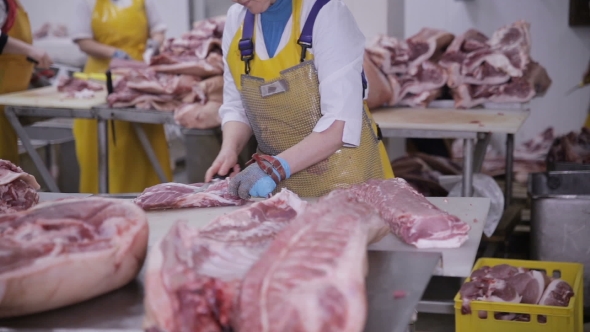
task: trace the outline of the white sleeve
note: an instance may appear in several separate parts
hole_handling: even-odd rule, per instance
[[[8,14],[8,9],[6,6],[5,2],[2,0],[0,0],[0,26],[2,26],[5,24]]]
[[[335,120],[340,120],[345,122],[342,140],[345,146],[358,146],[360,142],[362,126],[363,98],[362,94],[363,90],[361,76],[364,52],[365,38],[350,11],[341,0],[331,0],[323,7],[317,16],[313,32],[313,46],[314,62],[318,71],[322,116],[314,128],[315,133],[325,131]]]
[[[150,33],[166,32],[167,28],[166,24],[162,19],[160,15],[159,5],[158,7],[157,1],[153,0],[145,0],[145,6],[149,25]]]
[[[240,16],[243,6],[236,4],[231,6],[228,12],[225,24],[222,40],[222,47],[224,67],[224,78],[223,103],[219,110],[219,115],[222,120],[222,127],[227,122],[232,121],[236,121],[244,123],[250,126],[249,120],[247,118],[240,94],[235,83],[231,72],[228,66],[227,59],[231,43],[241,24]]]
[[[87,0],[76,0],[75,4],[76,8],[75,15],[72,19],[72,40],[76,41],[77,40],[82,39],[93,38],[93,33],[91,24],[93,8],[91,3]]]

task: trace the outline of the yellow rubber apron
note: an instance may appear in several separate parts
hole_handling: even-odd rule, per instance
[[[34,69],[34,65],[26,60],[26,55],[4,54],[0,54],[0,94],[22,91],[28,89],[29,83]],[[0,159],[5,159],[17,164],[19,163],[18,146],[18,138],[12,127],[4,115],[4,106],[0,106]],[[32,34],[28,16],[26,12],[19,4],[14,25],[8,32],[9,38],[17,39],[29,44],[32,44]]]
[[[109,193],[141,192],[147,187],[161,183],[132,127],[132,123],[121,121],[114,121],[116,145],[114,143],[110,124],[108,140]],[[96,0],[91,22],[94,38],[97,42],[121,49],[137,60],[141,60],[149,34],[149,27],[143,0],[133,0],[132,6],[125,8],[120,8],[108,0]],[[97,120],[91,120],[79,119],[74,121],[74,135],[76,139],[76,150],[80,168],[80,192],[89,193],[98,193],[98,159]],[[169,181],[172,177],[168,146],[163,125],[142,124],[142,126]],[[102,59],[89,57],[84,70],[87,73],[104,73],[108,68],[111,59]]]
[[[297,42],[301,31],[299,22],[303,0],[293,0],[293,26],[289,43],[273,58],[263,61],[253,52],[249,74],[245,74],[245,63],[241,60],[239,46],[244,24],[234,37],[229,52],[228,65],[241,94],[246,113],[259,145],[258,150],[263,154],[276,155],[300,142],[311,133],[322,115],[320,105],[319,82],[312,56],[308,51],[304,62],[301,62],[301,47]],[[336,188],[362,182],[372,178],[392,178],[393,174],[384,146],[377,136],[377,129],[365,104],[363,115],[363,124],[360,146],[352,148],[344,147],[325,160],[293,175],[278,185],[275,193],[285,187],[303,197],[319,197]]]

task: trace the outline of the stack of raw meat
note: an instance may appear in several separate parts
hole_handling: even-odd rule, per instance
[[[364,63],[364,68],[369,84],[369,94],[367,100],[369,107],[404,105],[412,107],[425,107],[433,100],[440,96],[448,78],[447,73],[436,62],[442,52],[451,42],[454,36],[446,31],[428,28],[423,28],[420,32],[406,40],[399,40],[393,37],[382,35],[375,37],[366,48]]]
[[[519,183],[526,183],[528,180],[528,173],[543,172],[546,170],[545,161],[555,136],[553,128],[549,127],[533,138],[514,148],[513,166],[514,180]],[[493,176],[497,176],[505,174],[505,157],[496,150],[489,144],[484,160],[481,173]],[[459,139],[454,141],[452,148],[453,160],[461,164],[463,157],[463,140]]]
[[[457,218],[433,206],[401,178],[386,180],[374,180],[334,191],[313,203],[307,203],[291,192],[285,189],[271,198],[254,203],[219,217],[201,229],[191,229],[181,222],[174,225],[167,235],[152,248],[148,257],[145,300],[146,316],[144,328],[155,331],[224,331],[232,329],[238,331],[361,331],[365,323],[367,308],[364,280],[366,271],[366,252],[368,244],[378,241],[391,231],[404,242],[421,248],[458,247],[466,240],[470,226]]]
[[[103,84],[89,80],[83,80],[74,77],[62,76],[58,78],[58,83],[57,88],[58,92],[63,93],[67,98],[86,99],[94,97],[94,92],[99,91],[106,90]]]
[[[113,85],[114,91],[107,98],[110,107],[123,108],[133,107],[143,109],[151,109],[172,112],[177,123],[183,127],[200,129],[213,128],[220,125],[218,110],[222,103],[223,89],[223,62],[221,52],[221,38],[226,17],[217,17],[194,23],[192,30],[181,37],[168,39],[162,46],[159,55],[152,57],[150,65],[117,63],[111,64],[111,72],[118,76]]]
[[[70,199],[41,203],[27,210],[0,216],[0,318],[31,314],[78,303],[103,294],[123,286],[136,277],[142,266],[147,251],[148,229],[147,219],[144,211],[132,203],[121,200],[101,198],[86,198],[84,199]]]
[[[463,304],[461,310],[463,314],[471,314],[470,301],[505,302],[567,307],[574,294],[572,287],[564,280],[547,276],[544,272],[511,266],[506,263],[492,267],[486,266],[472,272],[469,282],[464,283],[460,289],[460,293]],[[530,314],[495,312],[495,319],[507,320],[530,321]],[[478,313],[479,317],[483,319],[487,318],[487,312],[483,311]]]
[[[536,96],[543,96],[551,85],[551,81],[545,69],[530,57],[531,42],[530,35],[530,23],[520,20],[510,25],[504,26],[498,30],[489,38],[475,29],[471,29],[462,35],[455,38],[439,61],[439,65],[445,68],[448,74],[448,85],[452,92],[456,108],[469,108],[486,103],[518,103],[527,102]]]
[[[582,164],[590,164],[590,129],[583,127],[579,134],[573,131],[561,137],[555,138],[547,156],[547,163],[558,163],[560,162]]]
[[[543,96],[551,85],[551,81],[545,69],[530,57],[531,42],[530,37],[530,23],[521,20],[498,29],[490,38],[473,28],[458,37],[445,31],[431,28],[423,28],[420,32],[406,40],[402,40],[382,35],[378,36],[367,45],[365,54],[364,67],[369,84],[369,94],[367,100],[369,107],[392,106],[427,107],[432,100],[449,98],[449,92],[455,102],[455,108],[470,108],[487,103],[517,103],[528,102],[534,97]]]
[[[11,213],[28,209],[37,204],[39,200],[37,192],[40,188],[34,176],[24,172],[21,168],[15,165],[9,161],[0,159],[0,215],[7,213]]]

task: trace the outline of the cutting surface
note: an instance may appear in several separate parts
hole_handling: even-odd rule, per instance
[[[19,106],[55,108],[82,109],[89,109],[95,106],[105,103],[107,94],[106,87],[104,90],[95,92],[94,98],[84,99],[67,98],[63,93],[59,93],[56,87],[51,86],[47,87],[0,95],[0,105]]]
[[[370,111],[376,123],[383,129],[412,129],[431,130],[452,131],[473,132],[516,133],[529,115],[529,111],[525,110],[498,110],[472,109],[462,110],[446,108],[381,108]]]

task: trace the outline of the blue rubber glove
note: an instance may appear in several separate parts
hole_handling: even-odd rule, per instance
[[[276,184],[271,177],[264,172],[255,162],[249,166],[230,180],[229,191],[232,195],[237,196],[244,199],[248,199],[250,197],[267,197],[276,189]],[[280,162],[286,173],[286,178],[290,178],[290,167],[286,161],[279,157],[274,157]]]
[[[132,59],[131,58],[127,53],[119,49],[118,49],[113,53],[112,58],[114,58],[128,60]]]

